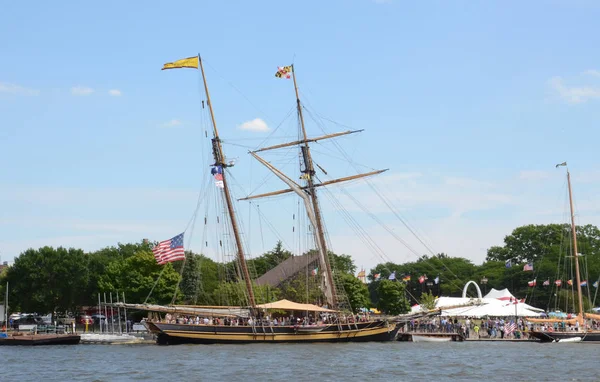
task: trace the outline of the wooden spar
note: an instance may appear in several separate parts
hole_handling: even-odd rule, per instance
[[[357,179],[365,177],[382,173],[389,169],[384,169],[382,170],[372,171],[372,172],[360,174],[355,175],[331,180],[318,184],[314,184],[314,187],[320,187],[338,183]],[[294,191],[291,189],[285,189],[283,190],[275,191],[267,193],[251,196],[245,198],[237,199],[240,200],[249,200],[259,198],[280,195]],[[306,187],[302,187],[303,190],[308,188]]]
[[[350,130],[348,131],[335,133],[322,136],[314,138],[307,139],[281,144],[276,145],[263,148],[253,151],[253,153],[286,147],[302,144],[305,144],[309,142],[316,142],[322,140],[336,137],[356,133],[364,131],[362,130]]]
[[[576,232],[575,217],[573,207],[572,193],[570,177],[570,173],[567,168],[567,175],[569,196],[571,219],[572,238],[573,244],[575,267],[576,278],[579,308],[578,312],[580,317],[583,317],[583,307],[581,286],[580,282],[579,263],[579,257],[578,253]]]
[[[307,189],[309,191],[316,220],[315,235],[315,241],[318,245],[324,259],[325,271],[329,286],[331,289],[330,293],[325,293],[330,295],[328,303],[330,308],[336,309],[338,306],[336,287],[334,282],[333,275],[329,259],[320,209],[315,188],[313,181],[313,177],[315,173],[309,148],[307,135],[304,122],[295,73],[294,65],[291,65],[292,69],[292,74],[297,103],[297,109],[300,120],[304,143],[303,155],[305,168],[303,172],[307,175]]]
[[[203,81],[213,126],[214,134],[212,149],[215,162],[215,166],[219,166],[223,169],[222,174],[224,195],[229,215],[236,244],[237,255],[239,263],[246,286],[249,300],[249,305],[254,309],[256,305],[252,284],[246,262],[241,239],[229,189],[226,174],[224,170],[227,166],[223,152],[221,141],[219,136],[211,101],[202,62],[199,54],[198,59],[202,74]]]

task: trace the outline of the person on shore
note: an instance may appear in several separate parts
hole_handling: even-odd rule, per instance
[[[475,337],[479,339],[480,338],[479,333],[480,328],[476,323],[473,329],[475,333]]]

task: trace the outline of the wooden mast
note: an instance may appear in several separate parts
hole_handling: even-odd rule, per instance
[[[321,214],[316,191],[313,179],[315,173],[308,143],[308,139],[305,127],[300,99],[296,79],[294,65],[291,64],[293,80],[297,103],[297,109],[299,116],[303,136],[304,140],[304,144],[301,148],[305,169],[301,171],[306,175],[307,189],[310,195],[315,216],[316,224],[315,231],[316,241],[320,248],[319,249],[323,254],[326,277],[331,291],[329,304],[334,308],[338,306],[336,288],[330,263],[325,238]]]
[[[576,232],[575,217],[573,207],[572,193],[570,175],[568,168],[567,167],[567,175],[569,196],[571,219],[572,238],[575,263],[575,268],[577,288],[578,298],[578,311],[579,315],[583,318],[583,305],[581,287],[580,281],[579,264],[579,257],[578,253]]]
[[[212,140],[212,150],[215,161],[214,165],[222,167],[223,188],[227,207],[235,240],[238,260],[247,289],[249,301],[249,305],[254,309],[256,304],[251,279],[248,270],[238,226],[230,192],[228,186],[227,178],[224,169],[229,166],[225,162],[225,157],[223,153],[222,145],[219,136],[208,88],[203,67],[202,61],[200,56],[198,56],[199,65],[201,69],[204,86],[213,126],[214,136]]]

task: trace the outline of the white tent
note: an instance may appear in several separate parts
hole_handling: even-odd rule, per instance
[[[469,316],[473,317],[496,316],[515,316],[538,317],[543,310],[531,306],[517,299],[506,289],[500,290],[492,289],[485,297],[479,298],[455,297],[441,297],[437,298],[435,308],[441,310],[441,316]],[[411,308],[411,313],[418,313],[422,311],[420,305],[416,305]]]
[[[501,290],[497,290],[493,288],[492,288],[489,293],[484,296],[484,298],[488,298],[501,300],[505,301],[506,300],[516,299],[510,292],[507,288]]]

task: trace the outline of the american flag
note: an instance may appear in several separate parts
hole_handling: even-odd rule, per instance
[[[168,240],[162,241],[152,249],[153,252],[158,264],[164,264],[166,263],[185,259],[185,256],[183,244],[184,233],[182,233]]]
[[[515,322],[511,320],[510,322],[506,322],[505,324],[504,331],[506,335],[507,335],[517,330],[517,326]]]
[[[524,271],[533,271],[533,265],[532,263],[528,263],[524,265],[523,270]]]

